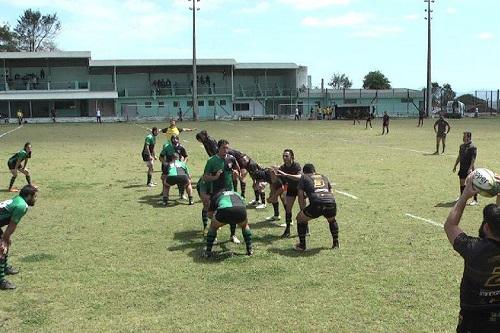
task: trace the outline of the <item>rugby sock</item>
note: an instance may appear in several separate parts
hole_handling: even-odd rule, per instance
[[[445,150],[445,146],[447,145],[443,144],[442,152],[444,155]]]
[[[7,261],[5,257],[4,259],[0,260],[0,281],[3,281],[5,278],[5,270],[7,266]]]
[[[460,194],[463,194],[463,192],[465,188],[465,186],[460,186]]]
[[[285,214],[286,228],[289,230],[292,220],[292,212],[286,212]]]
[[[30,176],[26,176],[26,180],[29,186],[30,184],[31,186],[31,177]]]
[[[297,223],[297,230],[299,238],[300,246],[305,249],[306,247],[306,236],[307,224],[305,223]]]
[[[235,236],[236,230],[236,224],[230,224],[230,232],[231,236],[230,234],[231,238],[233,236]]]
[[[252,233],[249,227],[248,226],[242,230],[243,237],[246,245],[247,252],[248,251],[252,249]]]
[[[10,190],[13,186],[16,179],[16,176],[12,176],[10,182],[9,188]]]
[[[168,203],[169,197],[167,196],[163,196],[163,202],[166,206]]]
[[[203,227],[206,228],[208,224],[208,214],[207,210],[203,209],[202,210],[202,217]]]
[[[261,199],[261,203],[264,204],[266,203],[265,196],[265,192],[261,192],[260,195]]]
[[[329,223],[329,227],[334,243],[337,241],[338,241],[338,236],[339,230],[338,225],[335,219],[334,222]]]
[[[217,236],[217,229],[215,228],[210,227],[208,231],[207,238],[206,252],[211,252],[212,250],[213,244]]]
[[[233,191],[237,192],[235,191],[237,191],[237,187],[238,181],[237,180],[233,180]]]
[[[244,198],[245,197],[246,183],[247,182],[241,181],[240,182],[241,192],[241,196]]]
[[[276,203],[272,203],[274,211],[274,216],[279,216],[279,202],[274,202]]]
[[[475,199],[473,200],[477,202],[478,201],[477,194],[475,194],[473,198]]]
[[[259,201],[260,193],[258,190],[254,190],[255,197],[255,201],[257,202]]]
[[[150,184],[152,180],[152,175],[148,173],[147,176],[147,184]]]

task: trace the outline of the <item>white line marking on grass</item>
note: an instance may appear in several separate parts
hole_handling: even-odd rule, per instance
[[[136,123],[133,124],[135,125],[142,128],[150,131],[151,129],[147,127],[140,125]]]
[[[407,213],[408,214],[404,214],[407,216],[415,219],[420,220],[438,227],[444,228],[445,227],[441,224],[436,222],[429,219],[424,218],[420,217]]]
[[[378,145],[377,147],[380,148],[384,148],[396,150],[412,152],[426,154],[431,154],[430,152],[417,150],[405,148],[394,147]]]
[[[340,191],[341,190],[336,190],[334,191],[345,196],[352,198],[352,199],[356,200],[360,199],[358,197],[353,195],[346,192]]]
[[[0,135],[0,138],[10,133],[11,133],[16,130],[23,127],[23,125],[19,125],[19,126],[7,132]]]
[[[185,140],[182,141],[188,143],[191,141]]]

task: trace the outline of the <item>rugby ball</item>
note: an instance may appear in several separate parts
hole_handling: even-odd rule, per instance
[[[492,197],[496,195],[500,192],[500,182],[495,178],[495,174],[491,170],[483,168],[477,168],[473,173],[472,182],[473,188],[479,192],[483,196],[488,197]]]

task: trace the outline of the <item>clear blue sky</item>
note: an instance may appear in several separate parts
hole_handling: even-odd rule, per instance
[[[353,80],[355,88],[360,87],[365,74],[372,70],[380,70],[389,78],[393,86],[420,89],[426,85],[426,25],[423,0],[200,0],[198,16],[198,57],[203,58],[233,58],[241,62],[293,62],[308,66],[314,85],[319,85],[321,78],[327,79],[335,72],[345,73]],[[0,0],[0,20],[13,26],[24,9],[31,8],[38,9],[45,13],[57,12],[62,24],[62,31],[56,41],[61,50],[90,50],[94,59],[145,58],[191,58],[191,13],[188,9],[190,2],[186,0],[141,1],[137,0]],[[457,92],[466,92],[482,89],[500,89],[500,25],[498,21],[500,0],[436,0],[434,5],[433,36],[433,81],[449,82]]]

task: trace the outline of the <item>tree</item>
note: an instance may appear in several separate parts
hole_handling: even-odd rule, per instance
[[[0,52],[7,52],[18,51],[16,44],[15,35],[10,29],[10,26],[7,24],[3,25],[0,25]]]
[[[329,83],[327,84],[330,86],[334,89],[347,89],[352,87],[352,81],[350,81],[347,75],[338,73],[335,73],[331,78]]]
[[[446,83],[444,83],[442,89],[442,94],[441,98],[443,106],[447,105],[448,101],[454,101],[456,96],[456,94],[453,90],[450,84]]]
[[[17,37],[19,50],[32,52],[43,51],[50,51],[56,49],[55,44],[55,38],[61,28],[61,25],[56,13],[53,14],[43,15],[38,11],[34,11],[28,8],[18,20],[14,31]]]
[[[364,77],[363,84],[363,88],[366,89],[390,89],[391,85],[389,79],[383,74],[379,71],[371,71]]]

